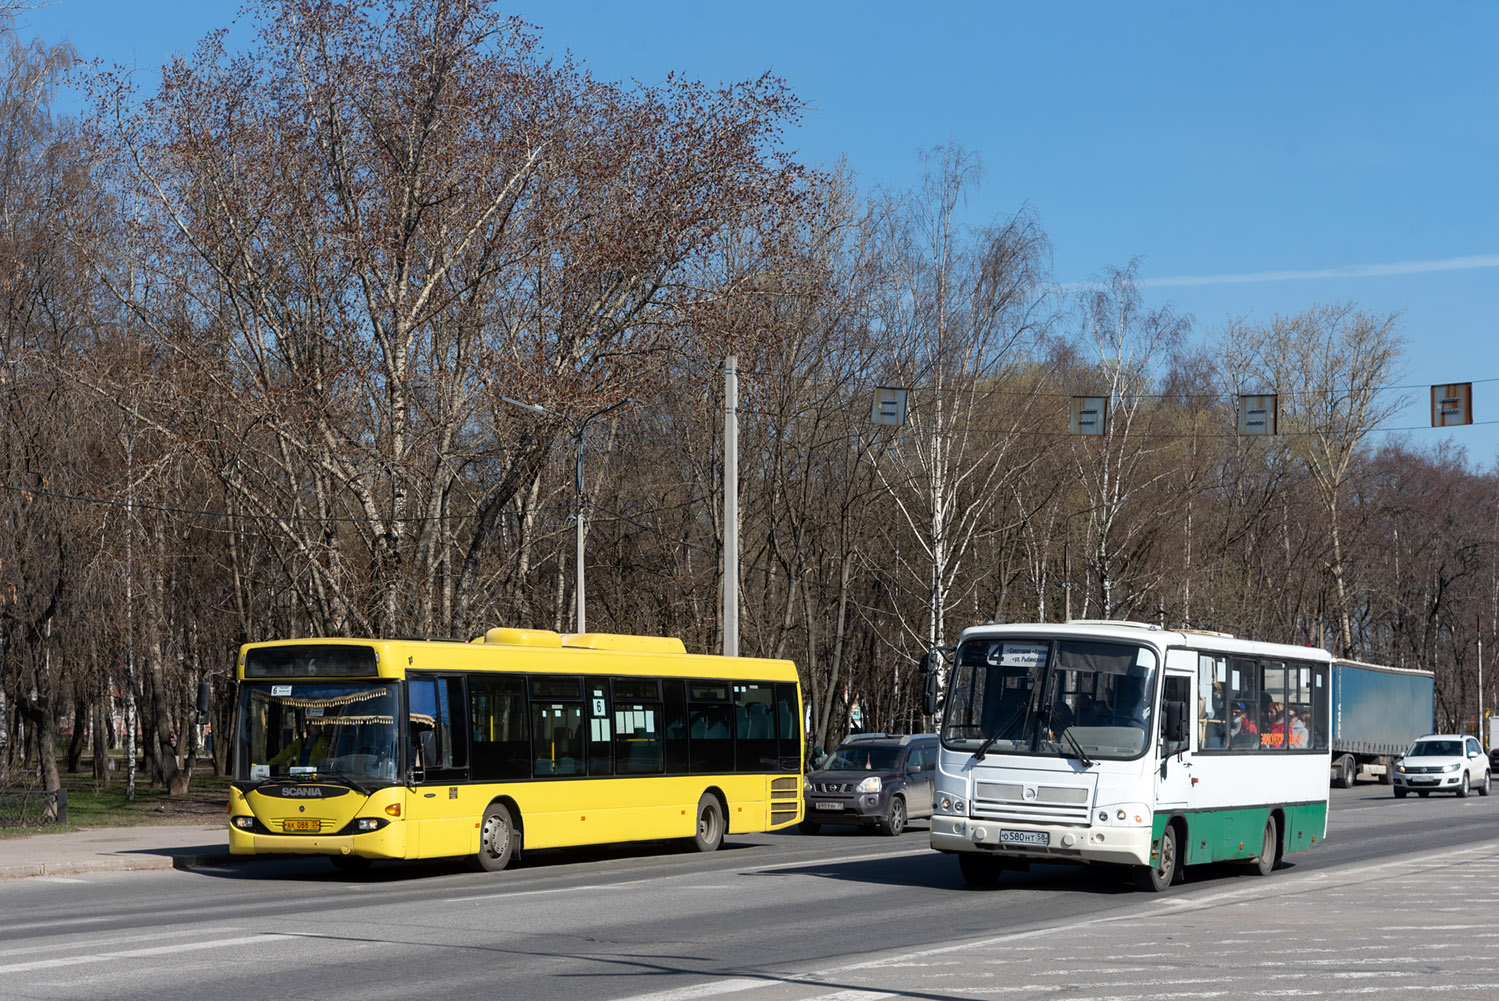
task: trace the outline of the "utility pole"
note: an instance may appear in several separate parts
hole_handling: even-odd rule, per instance
[[[737,355],[728,355],[724,365],[725,420],[724,473],[724,563],[722,594],[723,655],[738,656],[738,523],[737,398]]]
[[[585,575],[585,524],[587,501],[584,486],[584,434],[589,423],[632,401],[629,397],[591,413],[579,421],[566,414],[553,411],[536,404],[500,396],[501,401],[517,407],[566,421],[573,429],[575,446],[575,612],[574,631],[580,634],[586,632]]]

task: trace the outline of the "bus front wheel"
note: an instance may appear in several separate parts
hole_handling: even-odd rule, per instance
[[[712,793],[706,793],[700,798],[697,808],[697,816],[696,833],[693,839],[694,847],[700,852],[713,852],[721,845],[724,835],[724,819],[718,799]]]
[[[512,856],[515,838],[514,821],[510,811],[504,804],[495,803],[487,808],[481,821],[481,833],[480,846],[476,858],[479,868],[484,871],[497,872],[506,868]]]
[[[1161,893],[1177,880],[1178,873],[1177,850],[1177,834],[1175,826],[1167,825],[1164,829],[1159,844],[1155,864],[1137,865],[1133,870],[1134,881],[1137,888],[1149,892]]]

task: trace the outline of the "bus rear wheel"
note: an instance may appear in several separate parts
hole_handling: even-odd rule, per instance
[[[1177,849],[1177,834],[1175,826],[1167,825],[1164,830],[1158,846],[1156,864],[1138,865],[1134,867],[1133,876],[1136,887],[1142,891],[1158,893],[1165,891],[1171,884],[1177,881],[1178,872]]]
[[[1262,843],[1259,855],[1251,862],[1252,870],[1258,876],[1268,876],[1275,869],[1279,845],[1278,828],[1275,820],[1272,816],[1267,822],[1262,838]]]
[[[505,805],[497,803],[489,805],[483,816],[480,827],[481,833],[479,850],[476,857],[477,866],[484,871],[495,872],[505,870],[512,856],[515,837],[513,816]]]
[[[697,808],[697,818],[696,833],[693,839],[694,846],[698,852],[713,852],[721,845],[724,835],[724,821],[718,799],[712,793],[706,793],[700,798]]]

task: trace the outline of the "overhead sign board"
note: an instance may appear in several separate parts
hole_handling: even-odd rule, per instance
[[[1103,435],[1107,419],[1108,397],[1092,397],[1074,396],[1071,400],[1069,430],[1071,434],[1099,436]]]
[[[903,426],[906,419],[908,399],[908,389],[895,387],[875,387],[871,421],[876,424]]]
[[[1431,423],[1433,427],[1446,427],[1472,424],[1472,382],[1466,383],[1435,385],[1431,386]]]
[[[1278,395],[1239,395],[1238,435],[1264,435],[1273,436],[1278,434]]]

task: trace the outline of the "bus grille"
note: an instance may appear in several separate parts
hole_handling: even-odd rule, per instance
[[[795,820],[801,804],[801,779],[797,777],[779,777],[771,780],[770,805],[771,824],[786,823]]]
[[[1091,794],[1085,787],[1037,785],[1029,786],[1019,783],[977,782],[970,814],[977,819],[1010,820],[1026,822],[1072,824],[1087,824]]]

